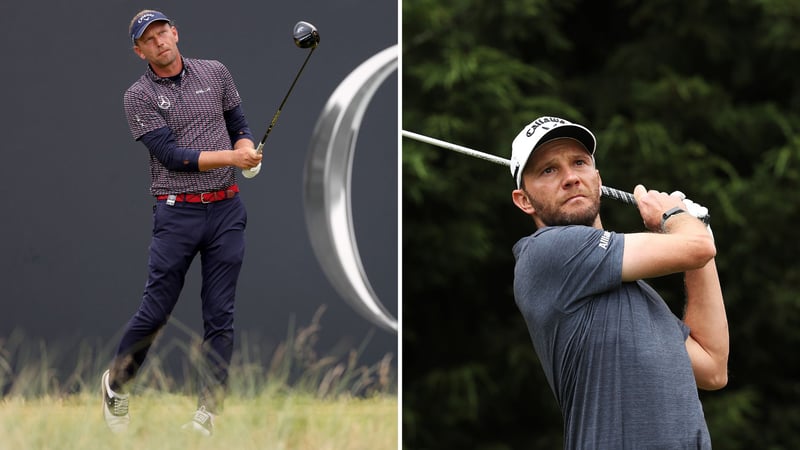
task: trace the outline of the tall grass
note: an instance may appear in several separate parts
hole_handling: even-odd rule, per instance
[[[190,418],[196,402],[196,372],[201,338],[175,321],[170,321],[191,338],[156,342],[132,386],[131,412],[133,419],[131,429],[121,437],[112,435],[105,429],[100,408],[99,378],[113,355],[112,342],[82,340],[76,344],[45,344],[43,340],[32,341],[18,330],[0,340],[0,448],[211,448],[320,449],[397,448],[397,380],[391,352],[370,366],[358,362],[371,335],[367,336],[358,348],[321,355],[317,349],[324,308],[320,308],[307,326],[297,328],[291,323],[286,339],[268,352],[256,340],[241,334],[230,367],[229,388],[224,413],[218,418],[216,435],[206,442],[179,432],[180,425]],[[183,362],[176,371],[174,363],[176,359]]]
[[[397,386],[392,353],[388,353],[374,365],[363,365],[359,360],[371,336],[367,336],[358,348],[333,354],[319,355],[317,348],[324,307],[320,307],[307,326],[297,328],[290,322],[288,336],[269,353],[245,334],[240,336],[230,366],[230,392],[251,395],[265,390],[280,391],[289,389],[314,395],[321,398],[340,395],[363,396],[395,394]],[[18,330],[5,337],[0,336],[0,397],[25,397],[56,396],[95,390],[100,376],[111,360],[116,342],[83,340],[77,343],[46,344],[44,340],[31,340]],[[132,388],[135,392],[154,391],[189,394],[194,392],[197,368],[202,365],[199,361],[201,337],[174,319],[169,324],[182,330],[189,338],[172,340],[168,342],[156,341]],[[175,360],[182,361],[181,370],[175,371]]]
[[[180,429],[189,420],[196,401],[189,396],[165,393],[147,392],[131,399],[131,426],[125,433],[112,434],[103,423],[98,396],[87,392],[57,398],[49,397],[26,399],[19,397],[0,400],[0,450],[143,449],[224,449],[228,450],[273,449],[397,450],[397,397],[383,396],[367,398],[344,397],[321,399],[302,393],[271,394],[263,393],[255,397],[232,396],[227,403],[224,413],[215,419],[215,434],[208,438]]]

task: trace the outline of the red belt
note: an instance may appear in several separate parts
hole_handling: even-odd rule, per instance
[[[177,202],[200,203],[210,203],[232,198],[236,196],[239,191],[238,185],[235,184],[225,189],[213,192],[195,193],[174,194],[175,200]],[[171,195],[158,195],[156,200],[167,200]]]

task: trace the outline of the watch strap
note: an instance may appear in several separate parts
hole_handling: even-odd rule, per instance
[[[679,207],[674,207],[663,213],[662,216],[660,225],[661,233],[666,232],[665,225],[667,220],[673,216],[678,214],[688,212],[684,209]]]

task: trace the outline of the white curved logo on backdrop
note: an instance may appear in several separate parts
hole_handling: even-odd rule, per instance
[[[329,280],[340,295],[359,313],[372,322],[389,331],[397,332],[397,320],[388,312],[375,293],[364,270],[355,237],[351,207],[350,186],[353,156],[358,133],[366,109],[376,90],[389,75],[398,68],[396,44],[376,54],[360,65],[343,80],[328,100],[319,117],[312,135],[305,171],[305,209],[308,232],[316,256]]]

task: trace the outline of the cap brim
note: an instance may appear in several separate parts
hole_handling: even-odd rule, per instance
[[[535,150],[547,143],[553,140],[561,138],[570,138],[579,142],[592,156],[596,147],[595,137],[586,129],[577,125],[571,124],[557,127],[544,134],[528,156],[528,161]]]
[[[149,26],[153,25],[154,23],[161,22],[165,22],[171,24],[171,20],[166,18],[157,18],[148,22],[148,24],[141,29],[136,35],[132,36],[132,39],[134,42],[142,36]]]

